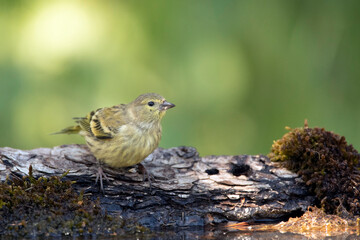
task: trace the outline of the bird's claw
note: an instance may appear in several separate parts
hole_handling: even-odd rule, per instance
[[[103,182],[103,178],[107,181],[109,182],[109,180],[107,176],[104,172],[102,168],[100,167],[98,167],[98,170],[96,174],[95,186],[98,182],[99,181],[101,191],[104,193]]]
[[[150,191],[152,187],[152,182],[154,181],[155,183],[155,179],[151,173],[149,173],[143,164],[139,163],[138,166],[138,172],[143,174],[143,181],[146,181],[146,179],[148,180],[150,187]]]

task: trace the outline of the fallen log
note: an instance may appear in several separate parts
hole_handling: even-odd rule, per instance
[[[104,166],[103,170],[107,174],[109,181],[105,181],[105,194],[101,193],[94,181],[96,177],[97,165],[96,160],[85,145],[65,145],[52,148],[41,148],[29,150],[22,150],[5,147],[0,149],[0,176],[1,182],[13,174],[19,176],[27,175],[31,164],[34,177],[60,175],[69,170],[66,178],[77,182],[72,185],[77,191],[84,190],[85,194],[95,198],[100,198],[101,206],[110,213],[120,215],[125,219],[137,220],[141,224],[150,228],[165,227],[204,226],[204,225],[222,223],[230,221],[242,221],[272,219],[279,219],[300,214],[313,204],[315,198],[309,195],[304,183],[299,176],[269,161],[267,157],[262,155],[212,156],[200,157],[195,148],[189,147],[178,147],[167,149],[158,148],[142,163],[154,178],[150,189],[149,182],[143,180],[143,176],[132,169],[114,169]]]

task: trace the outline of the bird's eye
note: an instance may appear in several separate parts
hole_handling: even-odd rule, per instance
[[[154,106],[155,103],[153,101],[149,101],[151,102],[148,102],[148,106]]]

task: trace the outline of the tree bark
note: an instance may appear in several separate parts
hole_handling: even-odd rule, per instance
[[[32,165],[34,177],[60,175],[69,170],[66,178],[76,182],[73,186],[77,191],[84,190],[86,194],[94,198],[99,198],[103,208],[114,214],[120,214],[125,218],[137,219],[139,223],[149,227],[166,227],[199,226],[230,221],[241,221],[271,219],[279,219],[303,212],[314,202],[314,197],[309,195],[303,182],[299,176],[269,161],[267,157],[262,155],[212,156],[200,157],[195,148],[189,147],[178,147],[167,149],[157,148],[148,158],[144,160],[143,164],[154,179],[150,189],[148,181],[143,181],[143,176],[132,169],[114,169],[102,166],[110,181],[104,181],[105,187],[104,195],[94,183],[98,165],[96,160],[85,145],[65,145],[52,148],[43,148],[28,150],[19,150],[6,147],[0,149],[0,178],[2,182],[11,174],[22,176],[28,174],[29,165]]]

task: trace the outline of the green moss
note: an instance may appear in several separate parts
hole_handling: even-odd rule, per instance
[[[351,215],[360,215],[360,206],[359,202],[360,196],[360,188],[358,184],[360,182],[359,163],[360,155],[351,145],[347,144],[345,137],[338,135],[323,128],[309,128],[305,121],[305,127],[292,129],[288,128],[289,132],[285,134],[282,138],[274,142],[269,156],[270,160],[280,162],[284,166],[293,171],[298,173],[309,187],[310,191],[316,195],[318,202],[325,211],[330,214],[337,213],[343,214],[345,211]]]
[[[112,216],[103,211],[100,206],[99,200],[94,201],[84,196],[83,192],[77,193],[72,187],[73,182],[69,181],[63,181],[61,177],[54,176],[49,178],[41,177],[37,179],[33,177],[31,166],[29,170],[29,175],[22,178],[14,177],[4,183],[0,183],[0,234],[5,235],[19,237],[28,236],[48,236],[71,235],[99,234],[104,235],[116,235],[133,232],[134,233],[139,232],[139,225],[132,223],[125,223],[120,217]]]

